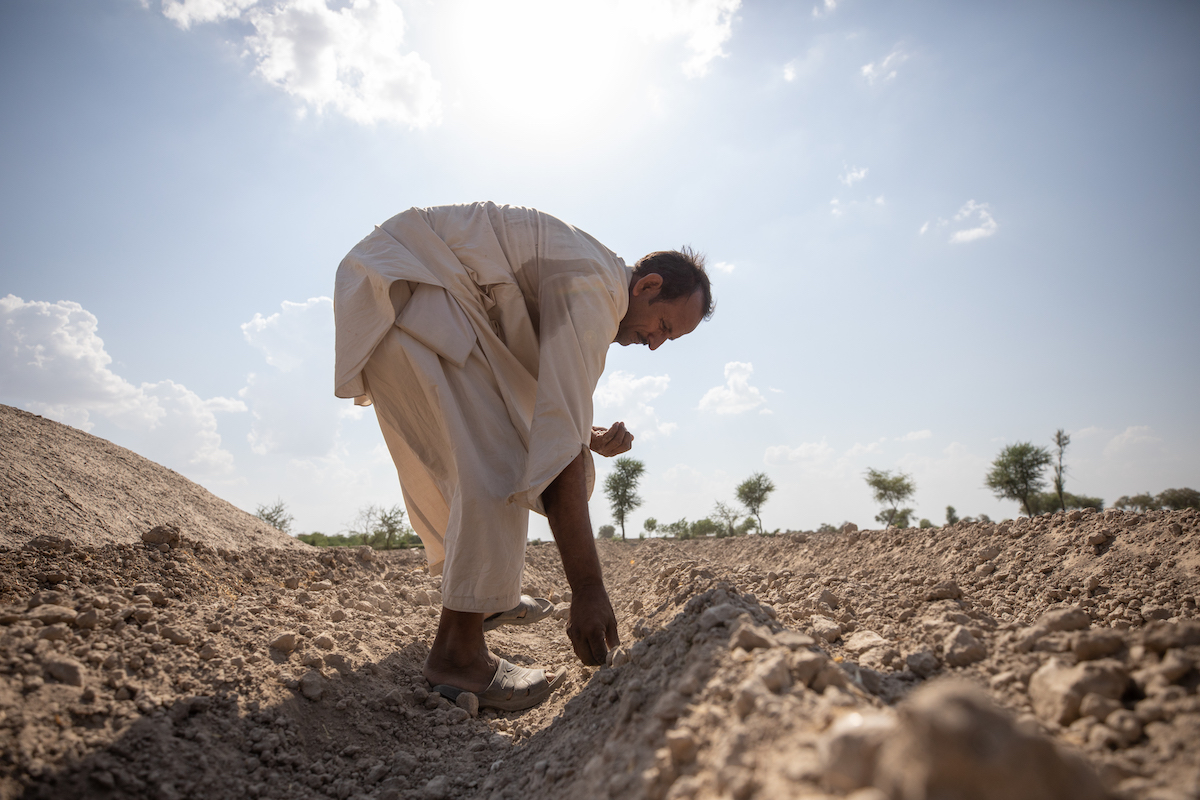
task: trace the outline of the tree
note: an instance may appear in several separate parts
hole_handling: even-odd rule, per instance
[[[868,467],[865,479],[872,490],[874,500],[885,507],[875,519],[886,526],[896,525],[900,527],[907,527],[908,519],[913,513],[913,509],[899,509],[900,503],[912,497],[915,492],[915,486],[910,475],[900,472],[893,476],[890,471],[880,471]]]
[[[689,532],[692,538],[703,538],[714,535],[719,535],[722,531],[721,525],[717,522],[709,518],[703,518],[692,523],[689,527]]]
[[[643,500],[636,492],[638,482],[645,469],[644,462],[628,457],[620,457],[614,461],[614,470],[605,479],[604,489],[614,518],[621,528],[622,540],[626,540],[625,525],[628,515],[642,504]]]
[[[759,531],[763,530],[760,513],[761,507],[776,487],[766,474],[760,472],[754,474],[736,488],[736,494],[738,501],[742,503],[757,520]]]
[[[948,505],[946,508],[946,525],[955,525],[959,520],[959,518],[954,507]]]
[[[294,517],[287,510],[286,505],[280,498],[272,506],[258,505],[255,514],[262,521],[282,532],[290,535]]]
[[[1057,429],[1053,440],[1055,445],[1057,461],[1054,468],[1054,488],[1059,500],[1060,510],[1065,512],[1068,508],[1064,497],[1065,471],[1063,464],[1063,455],[1070,442],[1070,436],[1066,434],[1064,429]]]
[[[722,502],[718,501],[711,516],[725,527],[725,536],[735,536],[737,523],[741,516],[734,508]],[[718,532],[718,536],[722,535]]]
[[[646,532],[652,535],[658,529],[658,523],[655,517],[648,517],[643,523],[643,527]]]
[[[359,508],[354,520],[349,527],[347,541],[356,540],[360,544],[368,544],[378,549],[408,548],[418,544],[420,539],[406,523],[406,512],[400,505],[394,505],[390,508],[372,505]]]
[[[1200,492],[1187,487],[1179,489],[1166,489],[1155,498],[1159,506],[1173,510],[1181,510],[1189,508],[1200,509]]]
[[[1031,497],[1045,488],[1044,471],[1053,459],[1045,448],[1036,446],[1029,442],[1022,442],[1005,447],[993,462],[991,471],[985,477],[985,484],[999,498],[1019,501],[1028,516],[1034,515]]]
[[[598,538],[611,539],[615,537],[615,526],[608,524],[598,527]]]
[[[1092,508],[1100,512],[1104,507],[1104,501],[1100,498],[1092,497],[1064,492],[1061,497],[1053,491],[1047,491],[1030,496],[1030,504],[1035,515],[1062,510]]]
[[[1131,496],[1121,496],[1113,504],[1115,508],[1126,509],[1131,509],[1143,512],[1159,509],[1158,499],[1147,492],[1143,493]]]
[[[919,528],[923,529],[935,527],[933,523],[929,520],[925,518],[922,518],[919,523]]]

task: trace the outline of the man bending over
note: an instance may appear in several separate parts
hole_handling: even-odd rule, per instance
[[[410,519],[425,547],[431,575],[442,574],[443,609],[423,675],[448,698],[464,690],[478,694],[481,704],[511,711],[527,708],[547,698],[565,674],[515,666],[488,651],[484,627],[542,619],[550,604],[520,594],[529,510],[547,515],[573,595],[567,631],[577,655],[587,665],[601,664],[618,639],[616,619],[604,585],[587,507],[595,476],[591,451],[610,457],[630,450],[633,436],[620,421],[606,429],[592,426],[592,395],[602,373],[609,344],[645,344],[653,350],[694,330],[712,311],[711,289],[701,259],[689,250],[655,252],[641,259],[633,269],[589,235],[535,209],[479,203],[409,210],[390,219],[354,247],[338,268],[335,291],[336,345],[335,394],[373,407],[397,471]]]

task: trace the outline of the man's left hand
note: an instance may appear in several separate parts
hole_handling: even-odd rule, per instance
[[[617,422],[608,428],[593,426],[591,436],[590,449],[595,452],[606,457],[612,457],[631,450],[634,437],[626,428],[623,422]]]

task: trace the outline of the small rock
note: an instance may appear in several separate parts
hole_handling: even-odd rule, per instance
[[[857,655],[878,647],[886,647],[890,643],[877,633],[869,630],[860,630],[851,634],[844,640],[843,645],[848,651]]]
[[[1000,546],[993,544],[991,544],[980,550],[976,555],[976,560],[977,564],[982,564],[990,561],[1000,554]]]
[[[83,666],[76,661],[65,658],[51,658],[44,663],[44,668],[47,675],[62,683],[75,686],[81,686],[83,679]]]
[[[824,653],[807,650],[801,650],[793,653],[789,656],[789,667],[792,674],[799,683],[810,686],[829,660]]]
[[[68,639],[72,636],[72,632],[67,625],[59,623],[44,627],[39,630],[37,636],[38,639],[46,639],[52,641],[60,641]]]
[[[1143,642],[1146,648],[1161,653],[1172,648],[1180,648],[1200,643],[1200,623],[1191,619],[1177,623],[1171,623],[1156,621],[1146,626],[1143,635]]]
[[[299,689],[302,695],[309,700],[316,701],[320,699],[324,692],[324,679],[320,672],[316,670],[311,670],[303,675],[299,681]]]
[[[95,609],[90,609],[80,613],[74,618],[74,624],[77,628],[90,630],[96,628],[100,621],[100,615]]]
[[[771,691],[777,694],[787,690],[791,683],[791,677],[787,655],[785,652],[776,651],[768,655],[755,667],[753,675],[757,679]]]
[[[1049,631],[1071,631],[1087,629],[1091,623],[1090,617],[1084,609],[1076,607],[1050,609],[1040,617],[1037,624]]]
[[[824,587],[820,587],[808,596],[808,600],[814,605],[818,605],[822,603],[828,605],[830,609],[834,609],[838,608],[839,602],[837,597],[828,589]]]
[[[347,615],[345,611],[341,608],[337,608],[332,612],[331,617],[332,622],[340,622],[346,619]]]
[[[758,678],[751,677],[740,684],[734,693],[734,708],[740,718],[744,718],[756,709],[761,699],[767,697],[768,689]]]
[[[822,615],[813,615],[810,620],[813,635],[828,642],[835,642],[841,637],[842,631],[842,626],[837,622],[829,618]]]
[[[292,575],[284,580],[284,584],[285,588],[292,590],[298,589],[300,582],[300,576]]]
[[[290,653],[296,649],[297,643],[297,634],[293,632],[284,632],[270,642],[270,648],[284,653]]]
[[[905,660],[906,665],[911,672],[925,679],[936,672],[940,665],[938,657],[932,652],[927,650],[910,653]]]
[[[341,653],[329,653],[324,658],[325,665],[343,674],[347,674],[353,671],[353,660],[348,656]]]
[[[193,638],[189,633],[172,626],[165,626],[160,632],[161,636],[174,644],[181,645],[192,644]]]
[[[667,744],[673,762],[678,765],[686,765],[694,762],[699,746],[695,735],[689,728],[678,728],[667,732],[666,736]]]
[[[985,647],[966,627],[959,625],[947,637],[943,644],[943,657],[945,662],[952,666],[963,667],[981,660],[986,656],[987,652]]]
[[[464,691],[457,696],[455,703],[457,707],[466,711],[469,717],[477,717],[479,712],[479,701],[477,695],[471,692]]]
[[[309,589],[313,591],[330,591],[334,589],[332,582],[328,580],[320,580],[310,584]]]
[[[972,798],[976,800],[1103,800],[1110,796],[1082,760],[1061,754],[1048,739],[1026,734],[989,701],[982,692],[965,684],[939,682],[917,690],[900,707],[900,725],[895,734],[887,737],[876,758],[873,784],[891,798]]]
[[[1091,717],[1099,721],[1104,721],[1109,714],[1122,707],[1120,702],[1112,698],[1102,696],[1095,693],[1086,693],[1080,703],[1079,711],[1080,717]]]
[[[450,709],[446,717],[449,724],[455,724],[466,721],[467,719],[471,718],[471,715],[467,709],[457,706]]]
[[[726,603],[710,607],[701,613],[698,623],[701,630],[707,630],[735,619],[743,613],[744,609],[729,603]]]
[[[180,544],[181,536],[178,527],[174,525],[159,525],[141,535],[142,542],[155,545],[166,544],[170,547],[176,547]]]
[[[450,797],[452,788],[446,775],[439,775],[429,780],[422,789],[423,797],[429,800],[445,800]]]
[[[931,601],[949,599],[961,599],[962,595],[962,591],[955,581],[949,580],[937,584],[925,592],[924,597],[925,601]]]
[[[335,640],[328,634],[320,634],[313,640],[313,644],[317,647],[323,650],[332,650],[335,646]]]
[[[838,790],[848,792],[870,785],[873,779],[877,754],[884,741],[895,733],[896,721],[891,715],[870,713],[865,715],[855,711],[838,719],[819,743],[825,781]]]
[[[77,615],[73,609],[64,606],[53,604],[43,604],[32,609],[29,613],[29,618],[37,620],[43,625],[47,626],[59,623],[73,623]]]
[[[1115,631],[1102,629],[1082,631],[1072,642],[1072,649],[1078,661],[1087,661],[1105,657],[1117,653],[1125,647],[1125,641],[1121,634]]]
[[[744,620],[735,628],[730,637],[729,643],[730,649],[740,647],[748,651],[758,648],[772,648],[776,643],[767,629]]]
[[[1096,547],[1100,547],[1106,544],[1111,540],[1112,536],[1109,531],[1102,529],[1090,533],[1086,538],[1086,544]]]
[[[210,641],[203,644],[197,654],[201,660],[211,660],[219,655],[219,651],[214,642]]]
[[[1130,679],[1122,663],[1108,659],[1084,662],[1068,667],[1056,658],[1052,658],[1035,672],[1030,680],[1028,690],[1031,703],[1039,718],[1067,726],[1079,717],[1081,700],[1086,694],[1092,693],[1115,700],[1120,698]]]
[[[1165,620],[1173,616],[1173,612],[1169,609],[1158,606],[1144,606],[1141,610],[1141,615],[1144,621],[1148,622]]]

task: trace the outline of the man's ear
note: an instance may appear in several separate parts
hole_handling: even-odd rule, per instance
[[[647,292],[651,293],[647,299],[652,300],[656,297],[663,283],[662,276],[656,273],[649,273],[635,282],[631,295],[635,296],[639,296]]]

